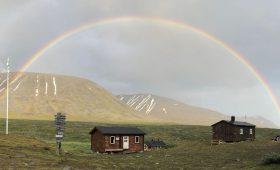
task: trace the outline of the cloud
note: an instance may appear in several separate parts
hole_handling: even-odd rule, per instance
[[[211,108],[227,112],[245,112],[256,113],[273,112],[270,99],[253,75],[235,58],[224,49],[211,41],[189,31],[167,26],[150,23],[136,22],[130,22],[111,25],[106,25],[77,34],[69,38],[52,48],[30,67],[29,71],[51,72],[85,77],[95,81],[115,93],[149,92],[178,99],[186,102]],[[12,69],[18,69],[38,50],[43,47],[51,40],[61,34],[82,24],[98,20],[120,16],[142,16],[166,18],[188,23],[208,32],[225,42],[242,54],[265,76],[275,90],[280,99],[279,86],[280,82],[279,73],[280,52],[278,48],[280,37],[279,28],[280,13],[278,9],[280,2],[275,0],[270,2],[254,0],[245,1],[239,0],[227,2],[220,0],[207,1],[201,0],[171,0],[167,1],[155,0],[127,0],[113,1],[85,0],[77,1],[71,0],[59,1],[40,0],[36,1],[0,1],[0,18],[1,22],[0,33],[1,58],[7,56],[11,57]],[[232,108],[232,102],[241,104],[240,111]]]
[[[212,103],[227,103],[221,108],[226,108],[231,105],[233,100],[242,105],[242,109],[248,103],[258,103],[263,106],[260,101],[267,100],[271,100],[267,96],[259,101],[255,98],[262,98],[264,93],[262,88],[254,89],[260,84],[247,69],[233,56],[227,51],[211,41],[189,31],[162,25],[152,24],[145,24],[137,22],[121,23],[116,26],[110,25],[99,27],[95,29],[82,32],[60,43],[54,48],[50,50],[30,67],[30,70],[37,71],[59,73],[81,76],[90,78],[116,94],[123,93],[148,92],[171,97],[190,103],[204,106],[199,102],[204,101],[206,106],[217,110],[217,105],[214,107]],[[247,111],[252,113],[261,110],[257,107],[248,106]],[[208,100],[201,100],[206,97]],[[274,107],[270,105],[269,108]]]

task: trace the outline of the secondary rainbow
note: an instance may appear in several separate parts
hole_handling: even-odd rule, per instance
[[[172,20],[160,18],[150,17],[138,17],[132,16],[134,17],[128,16],[130,17],[120,17],[105,19],[84,24],[80,26],[63,33],[50,41],[44,46],[31,56],[27,63],[22,66],[19,73],[14,76],[13,81],[17,80],[21,75],[21,73],[25,71],[30,65],[47,51],[62,41],[73,35],[86,30],[95,28],[96,27],[108,24],[115,24],[123,22],[139,21],[147,23],[151,23],[158,24],[174,26],[178,28],[185,29],[197,34],[213,42],[226,50],[233,56],[241,62],[254,76],[262,85],[270,97],[278,113],[280,113],[280,107],[277,99],[268,83],[265,79],[249,61],[243,56],[224,42],[212,35],[202,30],[195,27],[179,21]]]

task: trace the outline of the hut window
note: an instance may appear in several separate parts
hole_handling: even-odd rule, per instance
[[[110,136],[110,144],[115,144],[115,136]]]
[[[240,134],[243,134],[243,129],[241,127],[240,132]]]
[[[250,134],[253,134],[253,129],[250,129]]]
[[[140,143],[139,136],[135,136],[135,143]]]

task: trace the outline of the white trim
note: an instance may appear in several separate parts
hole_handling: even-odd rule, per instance
[[[116,138],[115,136],[110,136],[110,144],[115,144]],[[113,138],[113,143],[111,139]]]
[[[137,143],[137,144],[140,143],[140,136],[135,136],[135,143]],[[136,139],[138,138],[138,143],[137,140]]]
[[[252,136],[253,132],[253,129],[250,129],[250,133]]]
[[[243,135],[244,134],[243,129],[244,128],[240,128],[240,134]]]

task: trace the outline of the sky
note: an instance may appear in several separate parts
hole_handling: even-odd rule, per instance
[[[26,69],[31,72],[53,73],[77,76],[89,79],[99,84],[114,94],[150,93],[179,100],[185,103],[214,110],[230,115],[251,116],[261,116],[270,120],[279,125],[280,119],[280,114],[273,104],[271,98],[263,86],[249,70],[227,50],[212,40],[190,30],[173,25],[143,20],[133,20],[122,22],[110,22],[84,30],[66,38],[49,49]],[[278,66],[280,61],[279,43],[280,39],[280,1],[276,0],[246,0],[225,1],[221,0],[169,0],[80,0],[0,0],[0,53],[1,69],[4,69],[6,58],[10,57],[12,70],[17,71],[39,50],[48,44],[52,40],[68,31],[89,23],[121,17],[136,17],[155,18],[187,24],[204,31],[225,43],[241,55],[253,65],[268,83],[277,99],[280,99],[280,70]]]

